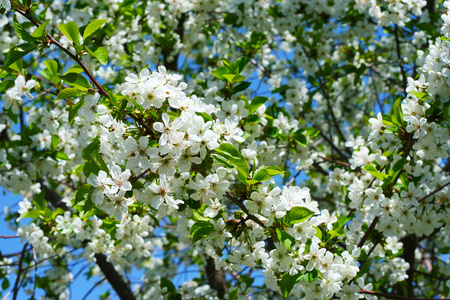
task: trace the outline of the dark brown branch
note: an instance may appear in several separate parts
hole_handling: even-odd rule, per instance
[[[95,254],[96,262],[111,285],[118,295],[122,300],[131,300],[136,298],[131,291],[128,285],[119,274],[111,263],[107,261],[106,255],[99,253]]]
[[[85,295],[82,299],[83,300],[87,299],[87,298],[93,290],[101,284],[106,280],[106,278],[102,278],[102,279],[94,284]]]
[[[210,287],[217,291],[217,292],[219,299],[224,299],[224,297],[227,292],[226,285],[225,274],[223,270],[216,270],[214,259],[208,256],[206,260],[205,269],[206,274],[207,274],[208,283]]]
[[[363,246],[369,235],[372,232],[380,217],[378,216],[376,216],[373,220],[369,227],[362,238],[358,245],[359,248]]]
[[[13,300],[16,300],[17,298],[18,293],[19,289],[19,285],[21,274],[23,270],[22,267],[22,265],[28,244],[29,243],[25,243],[23,248],[21,254],[18,265],[19,267],[16,277],[16,278],[13,290]]]
[[[399,65],[401,72],[403,87],[403,91],[405,94],[406,96],[406,92],[407,82],[406,73],[403,66],[403,62],[401,54],[399,37],[398,34],[398,27],[399,26],[395,25],[394,35],[396,44],[396,49],[399,62]]]
[[[48,37],[49,42],[54,44],[70,57],[72,59],[80,65],[80,66],[90,79],[92,82],[98,89],[103,96],[109,99],[109,95],[108,94],[89,71],[87,68],[79,58],[68,50],[68,49],[63,46],[55,39],[49,34],[47,34],[47,39]],[[41,26],[40,25],[37,21],[34,20],[32,16],[25,12],[17,8],[15,8],[15,10],[29,20],[37,27]]]
[[[242,202],[229,192],[226,193],[227,198],[228,198],[234,203],[243,211],[247,214],[248,218],[252,220],[259,225],[264,228],[265,228],[265,226],[263,222],[253,215],[249,213],[248,209],[245,206]]]
[[[35,250],[34,247],[32,252],[33,256],[33,259],[35,264],[34,267],[34,285],[33,289],[32,298],[30,299],[35,299],[35,294],[37,286],[37,276],[38,278],[37,271],[37,264],[38,266],[37,259]]]
[[[130,288],[120,275],[115,269],[113,265],[109,262],[107,260],[105,255],[100,253],[95,254],[96,262],[111,285],[121,300],[134,300],[135,298]],[[59,194],[49,188],[44,184],[42,179],[40,179],[41,188],[45,191],[45,199],[49,202],[56,208],[61,208],[66,211],[72,210],[63,202]]]
[[[344,158],[348,161],[348,157],[345,155],[344,154],[329,138],[329,137],[326,136],[318,126],[314,126],[314,128],[318,130],[320,135],[325,139],[332,148],[337,151],[339,155]]]
[[[131,184],[135,183],[138,180],[143,177],[145,177],[148,172],[152,170],[149,168],[147,169],[138,175],[131,178],[130,180]]]
[[[317,156],[327,161],[342,165],[348,167],[350,167],[350,164],[343,162],[334,160],[320,155]]]
[[[429,194],[421,198],[418,202],[421,203],[423,201],[427,198],[435,194],[440,191],[446,187],[450,185],[450,182],[447,183],[435,190]]]
[[[130,112],[126,110],[125,109],[125,113],[129,115],[136,123],[140,125],[150,134],[153,132],[151,128],[140,119],[134,115]]]

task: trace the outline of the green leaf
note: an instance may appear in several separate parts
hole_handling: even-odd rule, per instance
[[[99,62],[103,65],[107,65],[108,63],[108,51],[107,49],[103,47],[100,47],[94,51],[95,56]]]
[[[365,166],[364,169],[365,170],[371,174],[375,177],[383,181],[385,180],[385,178],[389,175],[387,175],[383,173],[378,172],[376,168],[371,164],[369,164]]]
[[[434,38],[438,35],[436,29],[432,24],[423,22],[423,23],[416,24],[417,28],[425,32],[433,38]]]
[[[83,172],[87,178],[90,174],[94,174],[96,175],[99,173],[100,169],[93,161],[90,160],[86,162],[83,167]]]
[[[94,163],[99,167],[99,169],[104,171],[107,173],[109,173],[109,170],[107,166],[102,157],[98,151],[98,150],[91,153],[91,158]]]
[[[100,28],[105,22],[109,20],[110,19],[95,19],[87,25],[84,31],[83,36],[83,40],[85,40],[87,38]]]
[[[61,90],[58,94],[56,100],[61,99],[65,99],[77,97],[83,94],[83,91],[79,89],[75,88],[68,88]]]
[[[319,227],[315,227],[316,231],[316,234],[313,236],[315,236],[320,240],[322,240],[323,234],[322,235],[322,231]]]
[[[4,79],[6,80],[1,81],[0,84],[0,93],[2,93],[8,89],[14,86],[14,80]]]
[[[223,74],[224,75],[229,73],[229,72],[228,68],[224,67],[221,67],[217,69],[212,71],[211,72],[212,75],[219,79],[224,80]]]
[[[113,93],[111,92],[113,91],[108,91],[109,99],[110,97],[111,104],[113,104],[113,106],[117,106],[117,99],[115,94]]]
[[[80,43],[79,38],[80,35],[78,26],[77,25],[74,21],[71,21],[71,22],[63,24],[58,25],[57,28],[70,40],[75,44],[77,45]]]
[[[318,271],[315,269],[314,269],[310,271],[305,273],[303,276],[304,278],[307,282],[311,282],[315,281],[318,277]]]
[[[43,211],[41,210],[32,210],[28,212],[23,215],[22,218],[27,218],[38,219],[43,213]]]
[[[233,83],[234,78],[240,75],[230,74],[224,74],[223,77],[224,78],[230,83]]]
[[[102,64],[106,65],[108,61],[108,52],[106,48],[102,47],[100,47],[94,51],[90,50],[85,44],[84,48],[90,55],[94,57]]]
[[[294,207],[285,214],[287,215],[283,218],[287,224],[291,225],[302,222],[306,220],[307,220],[314,215],[314,212],[308,209],[309,208],[302,207],[296,206],[298,207]]]
[[[245,81],[240,83],[236,86],[234,88],[233,86],[232,93],[236,93],[246,90],[251,84],[251,82],[250,82]]]
[[[71,108],[69,112],[69,118],[68,116],[69,124],[72,126],[74,124],[75,118],[78,114],[78,110],[84,105],[84,99],[83,99],[80,101]]]
[[[328,240],[328,241],[336,237],[343,236],[345,233],[343,229],[341,228],[336,228],[338,229],[329,231],[327,236]]]
[[[43,23],[36,29],[35,28],[34,32],[30,35],[35,38],[40,38],[44,36],[46,27],[49,24],[50,20],[48,20]]]
[[[250,61],[251,60],[247,57],[241,57],[232,64],[232,68],[234,73],[237,74],[241,74],[247,65]]]
[[[249,170],[247,162],[243,156],[237,149],[236,147],[231,144],[227,143],[222,143],[219,148],[215,148],[215,152],[230,162],[234,165],[235,165],[239,175],[241,175],[242,176],[237,178],[241,180],[242,182],[242,177],[244,178],[244,182],[242,183],[246,184],[245,179],[249,177]]]
[[[213,118],[207,113],[200,112],[196,112],[196,115],[201,116],[203,118],[204,122],[213,121]]]
[[[261,169],[253,176],[252,181],[258,182],[262,182],[270,179],[271,178],[269,174],[266,170],[262,169]]]
[[[210,221],[210,218],[205,217],[198,212],[199,211],[194,211],[193,214],[193,220],[197,221],[201,221],[208,222]]]
[[[265,167],[261,169],[256,173],[252,179],[252,182],[255,181],[255,183],[258,182],[262,182],[268,180],[273,176],[284,173],[284,172],[281,168],[274,166],[272,167]]]
[[[232,72],[232,63],[230,62],[231,61],[225,58],[222,58],[221,60],[224,65],[228,70],[228,71]]]
[[[230,169],[234,169],[235,166],[227,160],[220,156],[215,154],[212,155],[213,159],[220,163],[224,165],[228,168]]]
[[[19,23],[15,14],[14,13],[13,18],[14,25],[18,38],[19,38],[28,42],[34,43],[35,41],[35,39],[24,29],[22,24]]]
[[[65,75],[72,73],[80,74],[81,73],[85,71],[78,65],[73,65],[72,67],[67,70],[64,74]]]
[[[195,223],[191,229],[191,235],[190,235],[193,239],[193,243],[194,243],[201,239],[206,237],[207,236],[212,232],[214,232],[214,228],[212,224],[208,222],[207,222],[200,221]]]
[[[317,129],[313,127],[310,127],[306,129],[306,135],[311,137],[311,138],[315,137],[321,133]]]
[[[409,184],[409,180],[408,176],[406,172],[404,172],[400,175],[400,179],[402,183],[402,185],[406,188],[408,188]]]
[[[271,166],[267,167],[262,168],[267,171],[271,177],[274,176],[285,173],[285,171],[280,168],[276,166]]]
[[[10,119],[13,123],[17,124],[19,119],[17,114],[14,113],[10,107],[8,110],[7,108],[7,114]]]
[[[69,74],[61,76],[59,77],[65,82],[69,85],[82,91],[86,91],[91,88],[91,84],[89,82],[83,75],[74,73],[69,73]]]
[[[44,63],[47,68],[52,76],[58,74],[58,65],[56,61],[54,60],[45,60]]]
[[[89,160],[89,159],[91,155],[94,151],[99,150],[100,146],[100,141],[98,137],[96,138],[94,138],[92,142],[85,147],[82,152],[82,156],[84,160]]]
[[[300,131],[296,131],[292,137],[292,138],[296,143],[303,146],[307,146],[308,143],[307,140],[306,136]]]
[[[59,136],[55,134],[52,134],[51,137],[51,149],[57,149],[57,148],[59,144]]]
[[[383,114],[382,117],[382,121],[383,125],[387,126],[388,127],[392,127],[396,125],[391,121],[391,116],[386,114]]]
[[[262,105],[266,103],[269,99],[268,97],[256,96],[258,97],[253,98],[247,109],[249,113],[249,115],[253,113]]]
[[[391,119],[393,123],[397,125],[402,126],[403,122],[403,114],[401,106],[401,98],[400,98],[396,100],[392,108],[393,114],[392,119]]]
[[[295,284],[299,282],[300,282],[302,276],[301,273],[297,273],[296,275],[291,275],[288,273],[286,273],[282,278],[279,283],[279,286],[284,298],[287,298],[292,290]]]
[[[161,278],[160,279],[160,288],[162,289],[166,288],[167,292],[167,293],[172,294],[176,293],[176,289],[174,285],[169,279],[163,277]]]
[[[56,154],[56,159],[58,160],[62,160],[69,161],[70,159],[67,154],[61,151],[58,151]]]
[[[423,100],[427,95],[428,94],[424,92],[420,92],[412,90],[413,91],[408,92],[408,93],[413,95],[417,97],[418,99]]]
[[[285,231],[281,231],[278,227],[276,230],[277,238],[285,245],[287,249],[291,249],[291,248],[295,243],[296,242],[295,238],[286,232]]]
[[[228,293],[228,299],[231,300],[236,300],[237,298],[237,297],[239,290],[240,289],[236,288],[232,290]]]
[[[225,13],[224,16],[224,21],[223,21],[225,24],[232,25],[234,26],[239,19],[239,18],[240,17],[235,14],[231,14]]]
[[[6,56],[2,70],[3,70],[11,65],[15,62],[34,50],[37,49],[38,45],[32,44],[26,43],[28,44],[22,44],[14,47],[10,49],[10,50],[6,55]]]
[[[85,202],[84,207],[83,205],[82,215],[80,212],[80,217],[83,218],[89,218],[90,214],[91,215],[96,211],[91,209],[97,206],[94,204],[90,198],[91,197],[88,197]],[[89,213],[90,212],[92,213]]]
[[[403,170],[403,168],[405,165],[407,161],[407,159],[405,158],[403,158],[399,160],[394,164],[393,169],[393,171],[396,172]]]
[[[85,200],[86,200],[87,196],[90,194],[94,187],[88,184],[84,184],[76,190],[74,194],[74,200],[75,198],[74,205],[75,205]]]
[[[47,206],[47,202],[45,199],[45,192],[43,191],[42,190],[39,194],[34,197],[33,202],[36,208],[36,209],[40,210],[44,210]]]
[[[7,290],[9,288],[10,284],[8,278],[5,277],[3,280],[2,285],[2,290]]]

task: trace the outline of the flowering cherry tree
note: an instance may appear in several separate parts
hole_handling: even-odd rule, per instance
[[[1,299],[15,299],[26,294],[29,299],[70,299],[74,264],[82,260],[89,264],[88,277],[96,276],[121,299],[450,299],[450,224],[449,106],[450,100],[450,1],[392,0],[232,0],[88,0],[1,0],[0,86],[3,108],[0,117],[0,185],[21,197],[18,210],[6,211],[5,220],[18,236],[1,236],[0,273]],[[7,252],[8,238],[20,238],[24,249],[18,253]],[[197,272],[183,282],[173,280],[186,266],[195,266]],[[139,281],[128,279],[141,269]]]

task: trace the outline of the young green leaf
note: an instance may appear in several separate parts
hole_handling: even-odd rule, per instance
[[[40,38],[44,36],[46,27],[49,24],[50,20],[48,20],[43,23],[36,29],[35,28],[34,32],[30,35],[35,38]]]
[[[83,91],[79,90],[81,89],[73,88],[67,88],[65,89],[60,91],[57,96],[56,100],[62,99],[66,99],[70,98],[77,97],[83,94]]]
[[[74,87],[82,91],[86,91],[91,88],[91,84],[89,82],[83,75],[74,73],[69,73],[69,74],[59,77],[65,82],[69,85]]]
[[[2,71],[6,68],[13,64],[15,62],[34,50],[37,49],[38,45],[28,43],[26,44],[22,44],[14,47],[10,49],[10,50],[6,55],[2,69]]]
[[[288,297],[293,288],[296,283],[300,282],[301,279],[303,275],[302,276],[300,272],[295,275],[291,275],[288,273],[285,274],[279,282],[279,286],[284,298]]]
[[[83,40],[85,40],[87,38],[100,28],[105,22],[109,20],[110,19],[95,19],[87,25],[84,31],[83,36]]]
[[[70,40],[76,45],[77,45],[80,43],[79,38],[80,35],[78,26],[77,25],[74,21],[71,21],[71,22],[63,24],[58,25],[57,28]]]
[[[227,143],[222,143],[219,148],[215,149],[215,152],[227,160],[235,166],[239,174],[241,175],[240,180],[244,179],[244,183],[245,183],[245,179],[249,177],[249,170],[247,162],[241,153],[238,151],[236,147],[231,144]]]
[[[256,96],[258,97],[253,98],[247,109],[249,114],[249,115],[255,112],[258,108],[269,100],[269,98],[261,96]]]
[[[383,181],[385,180],[388,175],[383,173],[378,172],[376,168],[373,165],[369,164],[365,166],[364,169],[375,177]]]
[[[84,99],[75,104],[71,109],[70,108],[68,119],[71,126],[74,124],[75,118],[78,114],[78,110],[84,105]]]
[[[302,222],[311,218],[314,214],[315,213],[307,208],[303,207],[296,206],[298,207],[294,207],[286,213],[286,215],[284,218],[285,223],[291,225]]]
[[[14,13],[13,18],[14,25],[16,32],[16,33],[19,39],[21,39],[31,43],[34,43],[35,41],[34,37],[33,37],[25,30],[23,26],[17,19],[16,15]]]

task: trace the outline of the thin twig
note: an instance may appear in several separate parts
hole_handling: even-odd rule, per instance
[[[109,99],[109,95],[108,94],[89,71],[82,61],[75,55],[62,45],[54,38],[49,34],[47,34],[47,39],[48,37],[49,42],[54,44],[59,48],[78,64],[83,70],[90,79],[92,82],[98,89],[102,95],[108,99]],[[29,20],[37,27],[41,26],[38,22],[33,19],[33,17],[26,12],[21,10],[17,8],[15,8],[15,10]]]
[[[240,209],[246,213],[248,217],[259,225],[264,228],[266,227],[263,222],[253,215],[249,213],[248,209],[246,207],[242,202],[229,192],[227,192],[226,195],[231,201],[237,205]]]
[[[104,277],[104,278],[94,284],[85,295],[82,299],[83,300],[87,299],[87,298],[93,290],[105,281],[106,281],[106,277]]]
[[[18,293],[19,289],[19,283],[21,274],[23,270],[22,267],[22,265],[28,244],[29,243],[25,243],[23,248],[21,254],[19,261],[19,266],[13,290],[14,294],[13,295],[13,300],[16,300],[17,298]]]
[[[35,277],[33,291],[31,299],[35,299],[35,293],[37,285],[37,261],[35,249],[33,247],[32,251],[33,255],[33,259],[35,263],[34,274]]]

